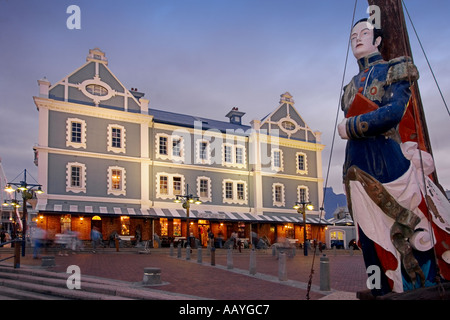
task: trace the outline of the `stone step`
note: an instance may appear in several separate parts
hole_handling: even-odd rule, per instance
[[[25,291],[14,288],[1,285],[0,288],[1,295],[0,296],[0,300],[68,300],[66,299],[61,297],[53,296],[46,295],[35,292]]]
[[[81,289],[67,289],[67,280],[70,274],[64,273],[58,273],[41,269],[31,268],[21,268],[15,269],[10,267],[0,266],[0,286],[8,287],[17,290],[41,294],[49,296],[67,299],[98,300],[128,300],[132,299],[155,300],[189,300],[194,298],[186,295],[178,294],[145,288],[140,284],[135,284],[127,282],[86,276],[81,275]]]

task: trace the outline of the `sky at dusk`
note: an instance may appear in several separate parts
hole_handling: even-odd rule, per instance
[[[345,142],[336,134],[329,175],[327,173],[337,113],[339,123],[343,118],[339,103],[348,40],[355,0],[330,0],[314,1],[292,0],[219,0],[75,1],[45,1],[0,0],[0,155],[7,178],[11,180],[25,168],[37,179],[37,169],[33,162],[33,146],[38,142],[38,113],[32,99],[39,94],[37,79],[45,77],[54,84],[85,63],[89,50],[97,47],[106,53],[109,68],[128,89],[135,88],[144,93],[152,108],[228,121],[225,116],[234,106],[247,113],[243,118],[244,125],[252,120],[261,119],[277,108],[281,94],[287,91],[293,95],[296,108],[312,130],[322,132],[322,143],[326,146],[323,152],[323,176],[336,193],[342,193],[341,176]],[[450,27],[448,20],[450,0],[405,0],[406,4],[446,100],[450,102]],[[408,27],[414,59],[421,76],[419,83],[440,183],[446,189],[450,189],[450,119],[409,22]],[[70,5],[78,5],[81,11],[81,29],[68,29],[66,23],[70,15],[66,11]],[[344,81],[346,85],[358,71],[355,59],[350,51]],[[358,1],[356,19],[366,17],[367,1]]]

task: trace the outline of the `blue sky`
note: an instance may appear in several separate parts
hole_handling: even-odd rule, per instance
[[[326,145],[323,155],[323,175],[326,176],[345,62],[349,31],[355,0],[332,1],[274,0],[163,0],[133,1],[22,1],[0,0],[0,155],[7,178],[12,179],[25,168],[37,179],[37,170],[33,163],[33,147],[38,141],[38,113],[31,97],[38,95],[37,80],[46,77],[53,84],[83,64],[90,48],[98,47],[106,53],[112,71],[127,88],[139,88],[150,101],[150,107],[222,120],[233,106],[247,113],[242,120],[247,124],[254,119],[261,119],[277,107],[280,94],[289,91],[296,102],[295,106],[306,122],[313,130],[322,132],[322,143]],[[420,36],[446,100],[450,101],[450,49],[448,15],[450,11],[450,2],[445,0],[405,0],[406,4]],[[409,30],[414,58],[421,74],[419,82],[440,181],[444,188],[450,189],[450,166],[447,158],[450,153],[449,118],[411,28]],[[336,138],[327,185],[342,193],[341,174],[345,144],[340,138]],[[65,23],[70,16],[65,10],[72,4],[79,5],[81,12],[81,30],[69,30]],[[357,72],[356,62],[350,52],[345,83]],[[366,17],[367,2],[359,0],[355,18]],[[340,111],[339,121],[344,117]]]

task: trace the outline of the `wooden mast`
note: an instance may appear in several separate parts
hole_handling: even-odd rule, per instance
[[[402,0],[368,0],[369,5],[376,5],[380,8],[381,18],[381,27],[383,31],[383,45],[380,51],[383,57],[386,61],[403,56],[407,56],[413,58],[411,49],[403,11]],[[413,81],[411,86],[412,98],[412,108],[411,113],[414,117],[416,122],[416,133],[417,137],[413,140],[417,141],[420,149],[426,151],[432,155],[432,151],[430,139],[428,132],[424,110],[417,81]],[[434,183],[442,189],[439,185],[436,170],[430,176]]]

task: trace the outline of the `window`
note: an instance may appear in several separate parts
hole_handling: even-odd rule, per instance
[[[110,151],[116,153],[124,153],[126,152],[125,147],[125,140],[126,132],[125,127],[117,124],[109,124],[107,130],[107,151]]]
[[[182,137],[173,135],[173,136],[167,134],[161,133],[156,134],[156,157],[163,160],[170,160],[179,162],[180,161],[184,161],[184,142]]]
[[[76,162],[71,162],[66,165],[66,192],[73,192],[75,193],[86,192],[86,168],[85,164],[80,163]]]
[[[181,195],[182,193],[182,178],[180,177],[173,177],[173,194],[176,195]]]
[[[97,96],[105,96],[108,94],[108,90],[104,87],[100,85],[92,84],[86,86],[86,91],[91,94]]]
[[[174,138],[172,141],[172,155],[175,157],[181,157],[181,138]]]
[[[124,168],[116,166],[110,166],[112,167],[108,167],[108,187],[107,194],[111,194],[117,196],[122,195],[126,195],[126,172]]]
[[[244,188],[244,184],[242,183],[238,183],[236,184],[237,188],[237,199],[240,200],[244,200],[245,198]]]
[[[184,195],[185,189],[184,176],[179,174],[171,174],[163,172],[159,172],[156,176],[156,197],[162,199],[175,199],[175,195]]]
[[[182,235],[181,230],[181,219],[173,219],[173,236],[177,237]]]
[[[200,140],[200,139],[196,141],[196,158],[195,160],[196,164],[210,164],[211,162],[210,146],[210,142],[206,140]]]
[[[298,186],[297,191],[297,196],[298,202],[308,202],[309,200],[309,191],[308,187],[304,186]]]
[[[202,202],[210,202],[212,201],[211,188],[211,180],[209,177],[201,176],[197,178],[197,193],[199,197]]]
[[[225,179],[223,182],[223,202],[231,204],[235,203],[238,204],[247,204],[247,182],[239,180],[234,180]]]
[[[272,148],[271,153],[271,169],[274,171],[283,171],[283,155],[282,150],[276,148]]]
[[[229,143],[224,143],[223,147],[222,160],[222,165],[234,167],[244,168],[245,167],[246,157],[245,150],[245,146],[241,145],[236,145]]]
[[[273,201],[273,205],[279,207],[284,207],[285,205],[285,189],[283,184],[281,183],[275,183],[272,185]]]
[[[168,176],[160,176],[160,180],[159,189],[160,194],[165,195],[169,194],[168,193]]]
[[[112,147],[117,148],[121,148],[121,129],[119,128],[112,128]]]
[[[121,235],[125,236],[129,236],[130,234],[130,217],[128,216],[122,216],[120,217],[121,223]]]
[[[232,146],[226,145],[224,147],[224,162],[228,163],[232,163]]]
[[[296,155],[296,172],[300,174],[306,174],[308,173],[307,168],[307,158],[306,154],[301,152],[297,152]]]
[[[75,122],[71,122],[71,142],[76,143],[81,143],[82,141],[82,123],[73,121]]]
[[[115,190],[120,190],[122,189],[121,184],[122,176],[121,178],[122,172],[123,171],[115,169],[113,170],[112,171],[112,189]]]
[[[244,164],[244,148],[242,147],[236,147],[236,163],[239,164]]]
[[[76,148],[82,148],[86,149],[86,121],[76,118],[68,118],[66,121],[66,146]]]
[[[168,137],[164,136],[160,136],[159,139],[159,154],[162,155],[168,155]]]
[[[225,187],[225,198],[227,199],[231,199],[235,198],[233,196],[233,183],[231,182],[226,182]]]

